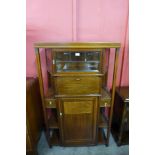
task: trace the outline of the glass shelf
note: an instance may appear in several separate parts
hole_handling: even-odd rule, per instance
[[[75,63],[80,62],[88,62],[86,63],[90,62],[89,63],[93,62],[96,63],[101,63],[98,61],[56,61],[56,63],[61,62],[67,62],[71,63],[74,62],[72,63],[77,62]]]

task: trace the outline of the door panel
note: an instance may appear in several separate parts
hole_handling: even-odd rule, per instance
[[[87,144],[95,144],[96,140],[96,129],[97,109],[97,98],[93,97],[89,98],[69,98],[59,99],[60,113],[62,113],[62,115],[60,117],[61,127],[61,131],[62,143],[65,145],[76,144],[74,145]]]
[[[70,101],[72,102],[68,101],[66,102],[64,102],[64,113],[67,114],[84,114],[88,113],[88,114],[92,112],[92,110],[93,106],[92,101]]]

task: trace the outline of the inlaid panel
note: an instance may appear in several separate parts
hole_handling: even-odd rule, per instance
[[[92,101],[78,101],[80,102],[76,101],[71,101],[73,102],[64,102],[64,113],[67,114],[82,114],[89,113],[87,114],[92,113],[92,110],[93,106]]]
[[[61,125],[63,130],[62,131],[61,135],[63,144],[66,145],[75,144],[73,145],[89,144],[93,144],[95,143],[96,135],[97,107],[97,98],[93,97],[89,97],[91,98],[69,98],[59,99],[60,111],[62,115],[60,117]]]
[[[76,95],[83,94],[81,95],[92,94],[99,94],[100,92],[101,86],[100,88],[101,81],[101,77],[94,76],[94,77],[89,76],[84,77],[80,76],[76,77],[77,76],[73,77],[57,77],[55,78],[55,82],[56,94],[59,95]]]

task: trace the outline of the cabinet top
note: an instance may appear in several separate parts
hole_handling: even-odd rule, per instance
[[[38,43],[34,43],[34,47],[37,48],[120,48],[121,44],[120,43],[110,42],[66,42],[56,43],[50,42],[52,43],[48,42],[36,42]]]

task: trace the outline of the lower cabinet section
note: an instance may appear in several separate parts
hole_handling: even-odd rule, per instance
[[[96,97],[91,97],[89,98],[62,98],[58,99],[58,114],[60,130],[60,134],[61,140],[63,145],[82,145],[86,144],[88,145],[92,145],[96,143],[96,135],[97,131],[96,130],[97,122],[98,98]]]
[[[54,103],[55,106],[48,106],[46,107],[46,111],[48,123],[48,129],[50,137],[49,140],[49,146],[57,145],[68,146],[75,146],[103,144],[107,144],[108,138],[110,137],[107,137],[107,133],[109,126],[109,120],[108,116],[107,111],[109,107],[101,105],[100,103],[102,102],[100,98],[96,96],[97,97],[84,97],[72,98],[74,97],[68,98],[58,98],[54,99]],[[53,100],[53,99],[50,99],[49,102]],[[44,103],[47,105],[47,102]]]

